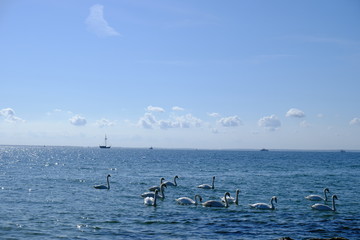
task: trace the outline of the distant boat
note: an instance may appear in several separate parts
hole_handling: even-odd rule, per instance
[[[105,143],[104,145],[101,145],[98,147],[103,148],[107,149],[111,147],[112,146],[108,146],[107,143],[107,137],[105,134],[105,141],[104,139]]]
[[[153,147],[152,146],[148,149],[153,150]]]
[[[264,148],[259,151],[268,151],[270,150]]]
[[[343,150],[340,150],[341,153],[345,153],[347,151]]]

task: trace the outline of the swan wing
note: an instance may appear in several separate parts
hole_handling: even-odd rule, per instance
[[[213,188],[209,185],[207,184],[201,184],[203,185],[199,185],[198,188],[209,189]]]
[[[146,197],[150,197],[154,198],[155,194],[154,192],[146,192],[142,194],[141,193],[141,197],[146,198]]]
[[[322,211],[333,211],[333,209],[328,206],[327,206],[323,204],[315,204],[311,206],[312,209]]]
[[[269,205],[265,203],[257,203],[253,204],[250,204],[250,207],[253,208],[267,210],[267,209],[271,209],[273,208]]]
[[[227,197],[228,203],[230,204],[231,203],[235,203],[235,198],[233,197]],[[223,197],[221,197],[222,202],[225,203],[225,198]]]
[[[175,186],[175,184],[169,181],[167,181],[162,184],[166,184],[166,186]]]
[[[154,198],[152,197],[148,197],[144,198],[144,204],[147,205],[153,205],[154,203]]]
[[[225,206],[222,202],[213,200],[208,200],[210,201],[207,201],[204,203],[203,204],[204,207],[225,207]]]
[[[182,197],[177,199],[176,198],[177,203],[182,205],[195,204],[195,201],[187,197]]]
[[[310,196],[306,196],[305,198],[311,201],[324,201],[324,200],[321,196],[317,195],[308,195]]]

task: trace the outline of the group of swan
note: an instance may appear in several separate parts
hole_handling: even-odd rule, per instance
[[[178,180],[178,176],[174,176],[174,182],[168,182],[170,181],[162,182],[166,179],[162,178],[160,180],[160,186],[154,186],[148,189],[151,192],[146,192],[140,195],[144,198],[144,204],[147,205],[156,206],[157,199],[165,199],[164,188],[168,186],[177,186],[176,178]],[[207,207],[223,207],[227,208],[231,202],[238,205],[239,198],[238,196],[240,191],[238,188],[235,193],[235,198],[230,196],[230,192],[226,192],[221,199],[221,201],[211,200],[202,203],[202,206]],[[275,210],[274,202],[277,203],[277,197],[273,196],[270,200],[270,204],[262,203],[249,204],[249,207],[264,210]],[[322,211],[336,211],[335,203],[335,199],[338,200],[337,195],[332,195],[332,207],[326,206],[328,205],[318,203],[311,206],[312,209]],[[195,195],[194,200],[187,197],[181,197],[175,200],[177,203],[183,205],[192,205],[190,204],[198,205],[197,198],[201,203],[203,198],[199,195]],[[328,188],[324,188],[324,198],[318,195],[309,195],[304,198],[311,201],[322,201],[326,202],[328,200],[327,193],[331,193]],[[109,180],[110,174],[107,174],[107,185],[94,185],[93,187],[96,189],[110,189],[110,184]],[[213,176],[212,181],[212,185],[204,184],[198,186],[198,188],[209,189],[214,189],[215,176]]]
[[[338,200],[337,195],[333,194],[335,195],[332,195],[332,207],[330,207],[324,204],[320,204],[318,203],[311,206],[312,209],[322,211],[336,211],[335,203],[335,199]],[[324,188],[323,193],[324,191],[324,198],[318,195],[311,195],[304,197],[307,199],[313,201],[322,201],[326,202],[328,200],[327,193],[331,193],[330,192],[328,188]]]

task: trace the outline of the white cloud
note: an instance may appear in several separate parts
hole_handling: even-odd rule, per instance
[[[169,119],[163,119],[157,120],[153,114],[151,113],[145,113],[143,117],[140,118],[137,125],[144,128],[148,129],[152,129],[156,127],[158,127],[161,129],[179,128],[183,128],[200,127],[202,122],[201,120],[189,114],[181,116],[174,116]]]
[[[208,115],[212,117],[220,117],[220,114],[218,113],[212,112],[214,113],[209,113]]]
[[[281,124],[280,120],[274,115],[270,115],[272,116],[268,116],[261,118],[258,122],[258,124],[259,126],[271,131],[274,131],[280,128]]]
[[[16,116],[15,115],[15,111],[11,108],[5,108],[0,110],[0,116],[4,118],[5,120],[5,121],[13,123],[14,122],[24,122],[24,120]]]
[[[351,125],[355,125],[360,126],[360,118],[354,118],[348,123]]]
[[[108,120],[108,119],[103,118],[101,119],[97,121],[96,120],[96,125],[101,128],[114,126],[115,124],[115,122],[113,121]]]
[[[305,117],[305,113],[304,112],[300,110],[295,108],[291,108],[291,110],[290,108],[286,114],[286,117],[292,117],[301,118]]]
[[[172,107],[172,110],[175,111],[184,111],[184,108],[178,107],[179,106],[176,106]]]
[[[82,126],[86,125],[87,122],[85,118],[79,115],[76,115],[71,118],[69,120],[72,125],[78,126]]]
[[[148,129],[152,129],[153,128],[152,126],[157,124],[157,121],[154,116],[150,113],[145,113],[143,117],[140,118],[138,122],[138,126]]]
[[[147,107],[147,111],[154,112],[165,112],[165,110],[163,108],[159,107],[155,107],[150,105],[150,106]]]
[[[96,4],[91,7],[90,8],[90,12],[85,22],[87,25],[89,30],[99,36],[104,37],[112,36],[116,36],[120,35],[116,30],[109,26],[108,22],[104,19],[103,12],[104,6],[99,4]]]
[[[229,117],[222,118],[218,121],[222,126],[227,127],[235,127],[241,125],[242,125],[242,123],[241,119],[237,116],[231,116]]]

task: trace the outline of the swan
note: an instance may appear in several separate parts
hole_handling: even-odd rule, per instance
[[[327,193],[326,195],[327,191],[329,194],[330,192],[328,188],[324,188],[324,190],[323,190],[325,198],[320,197],[322,196],[316,195],[311,195],[304,197],[307,199],[313,201],[327,201]]]
[[[212,185],[204,184],[198,186],[198,188],[209,189],[214,189],[214,186],[215,176],[213,176],[212,181]]]
[[[149,188],[148,190],[151,191],[155,191],[157,189],[159,191],[160,191],[160,187],[163,182],[163,181],[166,179],[162,177],[160,180],[160,186],[154,186]]]
[[[177,179],[180,177],[176,176],[174,178],[174,182],[167,181],[164,183],[168,186],[177,186],[176,178]]]
[[[158,194],[160,193],[156,193],[157,197],[161,199],[165,199],[164,188],[165,186],[166,188],[166,184],[163,183],[162,185],[161,183],[160,190],[161,195]],[[153,192],[146,192],[142,194],[141,193],[141,197],[145,198],[148,197],[153,197],[154,199],[155,193]]]
[[[232,203],[236,203],[234,204],[238,205],[238,196],[240,191],[238,188],[235,193],[235,197],[236,195],[235,199],[234,197],[228,197],[227,199],[229,204]],[[222,202],[225,202],[225,198],[223,197],[221,198]]]
[[[277,204],[277,197],[275,196],[273,196],[270,201],[270,204],[263,203],[259,203],[251,204],[250,205],[251,208],[255,208],[263,210],[275,210],[275,207],[273,203],[274,200]]]
[[[144,198],[144,205],[147,205],[156,207],[157,204],[156,203],[158,195],[158,191],[156,188],[154,195],[154,197],[148,197]]]
[[[103,185],[94,185],[93,187],[96,189],[108,189],[109,190],[110,189],[109,178],[110,177],[112,176],[109,174],[107,176],[107,186]]]
[[[196,205],[198,204],[197,199],[198,197],[199,199],[199,201],[202,202],[202,197],[199,195],[195,195],[195,201],[187,197],[183,197],[176,199],[177,203],[181,205],[189,205],[193,204]]]
[[[229,206],[228,203],[227,197],[230,197],[230,193],[228,192],[227,192],[224,194],[225,204],[220,201],[212,200],[207,201],[201,205],[205,206],[203,207],[223,207],[227,208]]]
[[[326,205],[317,203],[318,204],[311,205],[312,209],[322,211],[336,211],[335,204],[335,199],[338,200],[337,195],[333,195],[332,198],[332,208]]]

